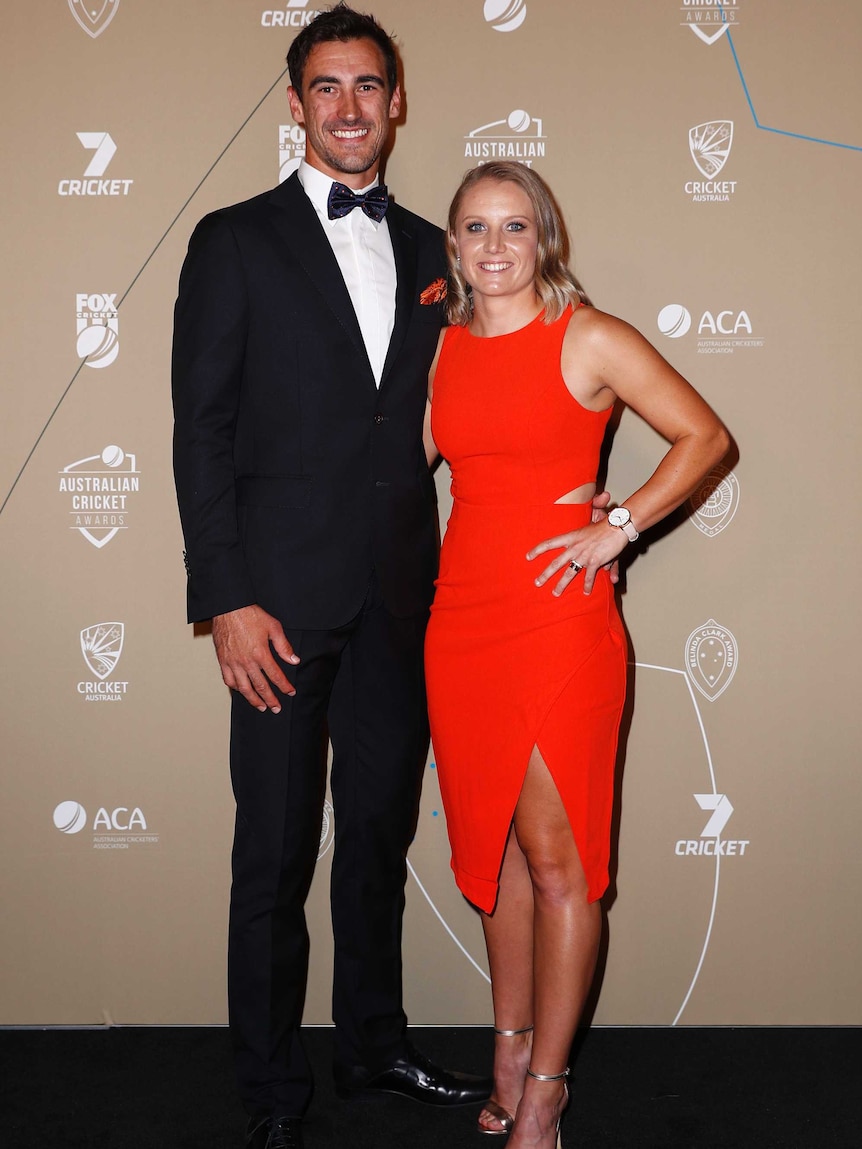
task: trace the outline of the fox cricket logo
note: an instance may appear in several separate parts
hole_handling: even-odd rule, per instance
[[[693,631],[686,640],[685,663],[689,679],[701,694],[712,703],[728,688],[736,672],[738,661],[738,646],[732,634],[710,617],[707,622]]]
[[[697,349],[698,354],[731,354],[736,350],[742,350],[762,348],[765,344],[765,339],[755,332],[748,310],[724,309],[706,310],[701,314],[696,331],[698,336]],[[667,305],[660,310],[656,320],[659,331],[668,338],[677,339],[686,335],[692,327],[692,314],[683,304],[674,303]]]
[[[684,186],[685,195],[690,196],[692,202],[729,202],[736,189],[738,181],[716,179],[726,164],[732,148],[734,125],[729,119],[702,123],[690,128],[688,139],[690,156],[698,170],[705,178],[704,180],[688,180]]]
[[[76,298],[76,348],[79,358],[83,359],[88,367],[102,369],[114,363],[119,353],[119,319],[115,293],[77,293]]]
[[[515,160],[531,168],[535,159],[546,157],[546,137],[543,132],[543,119],[531,116],[527,110],[515,109],[503,119],[496,120],[472,130],[465,137],[465,158],[481,163],[494,160]]]
[[[59,472],[59,493],[70,497],[69,515],[71,519],[68,529],[77,530],[97,549],[102,549],[122,530],[128,529],[129,499],[139,492],[140,473],[136,465],[136,455],[124,451],[118,445],[109,445],[98,454],[89,456],[69,464]]]
[[[97,810],[92,825],[92,845],[94,849],[123,849],[158,844],[160,836],[149,827],[141,807],[118,806],[112,809],[104,806]],[[87,810],[77,801],[67,800],[58,804],[53,811],[53,824],[62,834],[75,835],[81,832],[88,824]]]
[[[306,136],[305,129],[299,125],[279,125],[279,183],[284,182],[299,166],[306,153]]]
[[[739,483],[733,472],[720,465],[710,472],[687,501],[691,522],[705,535],[711,539],[723,531],[733,519],[739,506]]]
[[[486,23],[490,24],[494,30],[501,32],[511,32],[516,30],[524,23],[527,13],[527,6],[525,0],[484,0],[483,13]]]
[[[731,840],[722,838],[722,833],[735,809],[726,794],[708,793],[692,795],[702,811],[708,811],[710,816],[698,839],[676,841],[675,852],[677,856],[706,856],[711,857],[744,856],[751,840]]]
[[[72,196],[127,196],[134,180],[130,178],[102,178],[118,148],[108,132],[76,132],[77,137],[84,148],[94,153],[83,174],[83,178],[60,179],[58,186],[58,194],[65,197]]]
[[[77,682],[77,692],[88,702],[121,702],[127,691],[129,682],[111,678],[122,652],[124,640],[124,624],[120,622],[104,622],[87,627],[80,632],[80,642],[82,654],[87,667],[95,676],[95,680]]]
[[[106,29],[113,19],[119,6],[120,0],[68,0],[68,4],[73,16],[80,27],[92,38],[96,38]]]
[[[690,29],[701,41],[709,46],[713,45],[730,29],[735,30],[739,25],[739,0],[681,0],[682,26]]]
[[[320,14],[319,10],[307,9],[308,0],[289,0],[279,9],[262,11],[261,22],[262,27],[285,28],[303,28]]]

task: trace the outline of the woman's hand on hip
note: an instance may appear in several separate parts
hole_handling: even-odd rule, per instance
[[[561,574],[551,592],[558,598],[574,579],[583,577],[583,593],[589,595],[593,588],[597,571],[603,567],[610,567],[629,541],[621,531],[603,521],[543,541],[529,551],[526,556],[529,561],[554,550],[560,551],[535,579],[535,586],[542,587],[556,575]]]

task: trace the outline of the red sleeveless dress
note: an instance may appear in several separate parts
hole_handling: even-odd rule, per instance
[[[426,642],[426,672],[431,730],[457,885],[467,899],[488,913],[494,909],[505,842],[533,747],[537,745],[562,798],[588,882],[591,902],[607,888],[614,764],[625,689],[627,646],[608,573],[600,570],[591,596],[584,596],[579,576],[558,599],[550,593],[556,579],[538,589],[533,581],[554,554],[527,561],[525,553],[540,541],[590,523],[592,505],[555,503],[564,494],[596,479],[601,443],[611,411],[590,412],[568,392],[560,368],[562,342],[572,312],[569,307],[559,321],[545,325],[543,313],[523,329],[500,337],[479,338],[462,326],[447,329],[434,381],[432,427],[436,445],[451,467],[454,504],[442,545],[440,569]]]

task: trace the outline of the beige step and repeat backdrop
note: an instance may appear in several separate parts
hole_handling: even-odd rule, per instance
[[[577,272],[597,305],[632,320],[704,393],[733,430],[739,453],[670,530],[655,531],[628,570],[623,605],[633,650],[632,706],[624,753],[608,955],[594,1021],[615,1024],[832,1024],[861,1022],[859,687],[860,454],[859,191],[862,172],[862,8],[852,0],[619,0],[376,0],[376,13],[399,38],[406,72],[406,111],[386,173],[400,200],[439,223],[462,171],[494,155],[534,164],[558,192],[574,236]],[[0,1023],[216,1023],[224,1021],[223,959],[232,807],[226,770],[227,702],[208,640],[185,626],[182,549],[170,475],[169,353],[174,292],[189,233],[202,213],[272,186],[298,163],[304,139],[288,114],[282,61],[293,34],[315,13],[309,0],[58,0],[6,6],[1,71],[5,100],[3,416],[0,479],[5,659],[0,865],[4,895]],[[491,1008],[478,922],[451,882],[443,816],[432,761],[410,867],[405,944],[408,1012],[415,1023],[488,1023]],[[328,818],[310,908],[315,953],[306,1020],[329,1022]],[[663,445],[629,413],[615,438],[607,484],[621,500],[651,471]]]

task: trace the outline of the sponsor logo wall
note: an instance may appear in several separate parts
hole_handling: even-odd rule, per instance
[[[597,306],[630,320],[726,419],[737,446],[665,525],[645,533],[628,556],[621,600],[631,644],[632,698],[621,749],[607,956],[595,1021],[610,1024],[860,1024],[862,933],[851,915],[861,854],[855,824],[861,798],[854,663],[861,545],[846,511],[860,485],[860,331],[855,312],[862,237],[858,208],[861,11],[841,8],[841,37],[830,35],[824,7],[798,6],[784,23],[760,5],[702,0],[620,7],[539,0],[381,0],[371,7],[400,41],[407,99],[385,177],[400,202],[441,224],[465,168],[505,157],[531,166],[548,179],[572,228],[574,270]],[[11,881],[9,971],[0,992],[0,1020],[6,1024],[223,1023],[224,934],[233,812],[227,765],[227,701],[207,637],[184,623],[185,572],[170,473],[170,333],[177,277],[191,230],[204,213],[265,190],[291,175],[305,154],[305,133],[289,116],[283,60],[293,36],[323,8],[312,0],[188,0],[183,9],[118,0],[67,0],[34,24],[24,9],[9,10],[2,53],[35,61],[20,77],[9,153],[23,157],[2,224],[9,271],[0,471],[0,544],[6,577],[1,622],[14,669],[3,698],[5,800],[0,811],[0,854]],[[405,1003],[413,1023],[487,1024],[492,1016],[480,923],[454,888],[432,747],[409,869],[405,931]],[[331,949],[327,889],[337,818],[327,797],[309,914],[314,956],[306,1018],[329,1023]],[[629,411],[616,428],[606,484],[619,503],[647,478],[663,446]],[[112,958],[122,986],[92,957],[101,917],[115,922]],[[42,921],[62,921],[63,951],[34,944]],[[843,943],[803,924],[822,913],[846,925]],[[436,476],[444,525],[450,507],[446,466]],[[58,975],[61,963],[81,971],[76,989]],[[58,46],[45,64],[43,37]]]

